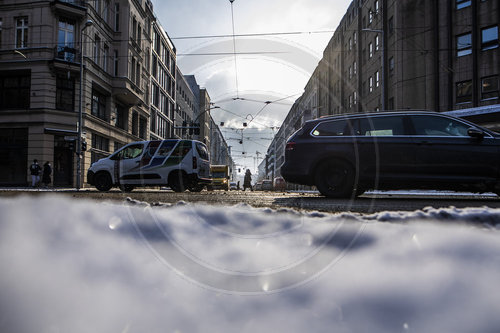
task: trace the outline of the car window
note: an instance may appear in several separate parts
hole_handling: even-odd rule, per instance
[[[467,132],[470,127],[469,125],[446,117],[438,116],[419,115],[411,116],[411,117],[415,130],[415,135],[426,136],[468,136]]]
[[[405,135],[403,117],[399,116],[386,116],[384,117],[371,117],[367,118],[359,119],[359,127],[356,126],[360,136],[398,136]]]
[[[183,157],[187,155],[192,148],[192,141],[184,140],[180,142],[171,154],[172,157]]]
[[[350,121],[346,120],[337,120],[333,121],[326,121],[321,123],[313,130],[312,135],[317,136],[352,136],[354,132]]]
[[[139,157],[142,154],[144,146],[143,144],[135,144],[124,148],[120,153],[120,159],[131,159]]]
[[[196,145],[196,149],[201,159],[205,160],[209,160],[209,155],[206,147],[204,144],[197,142]]]
[[[175,146],[178,141],[176,140],[168,140],[164,141],[160,148],[158,150],[156,154],[158,156],[162,157],[166,157],[171,151]]]

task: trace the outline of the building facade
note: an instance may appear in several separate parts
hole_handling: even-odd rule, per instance
[[[442,112],[465,110],[472,120],[494,130],[500,130],[500,113],[492,111],[499,109],[491,106],[499,105],[499,51],[498,26],[500,22],[499,0],[353,0],[324,51],[323,56],[304,89],[303,95],[294,103],[277,136],[288,137],[308,120],[322,116],[346,113],[415,109]],[[284,154],[284,144],[278,142],[281,138],[275,137],[279,149],[275,149],[274,141],[268,150],[269,159],[281,166]]]
[[[81,184],[85,182],[86,170],[92,162],[107,155],[127,143],[134,141],[170,137],[173,133],[173,119],[175,100],[176,59],[174,45],[156,21],[151,1],[126,0],[52,1],[24,2],[7,0],[0,3],[0,150],[6,158],[0,167],[0,185],[26,185],[28,178],[27,170],[32,159],[52,162],[54,186],[75,186],[78,171],[76,155],[80,105],[82,112],[82,134],[87,148],[81,155]]]

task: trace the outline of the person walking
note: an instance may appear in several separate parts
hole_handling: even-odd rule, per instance
[[[51,182],[51,177],[52,169],[48,160],[44,165],[43,168],[42,181],[44,184],[46,189],[48,186]]]
[[[38,185],[40,181],[40,173],[42,169],[38,163],[37,159],[34,159],[33,162],[30,167],[30,171],[32,179],[32,187],[34,187]]]

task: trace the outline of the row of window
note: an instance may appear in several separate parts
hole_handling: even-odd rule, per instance
[[[498,99],[499,95],[499,87],[498,76],[489,76],[481,79],[481,87],[480,85],[481,93],[481,100]],[[456,104],[464,103],[468,103],[472,102],[473,92],[473,85],[472,80],[469,80],[456,83]]]
[[[497,25],[488,27],[481,29],[481,50],[485,51],[493,49],[498,48],[498,26]],[[456,37],[456,41],[457,57],[468,55],[472,53],[472,33],[468,31],[468,33],[460,35]]]
[[[15,27],[15,49],[28,48],[28,34],[29,28],[28,24],[29,22],[28,17],[14,17]],[[3,42],[2,38],[3,22],[3,18],[0,18],[0,49],[2,49]]]

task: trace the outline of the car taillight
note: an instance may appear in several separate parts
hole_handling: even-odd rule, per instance
[[[287,142],[286,146],[285,150],[286,148],[286,151],[291,151],[295,149],[295,147],[296,143],[294,142]]]
[[[193,165],[193,169],[197,169],[197,158],[193,156],[192,161]]]

